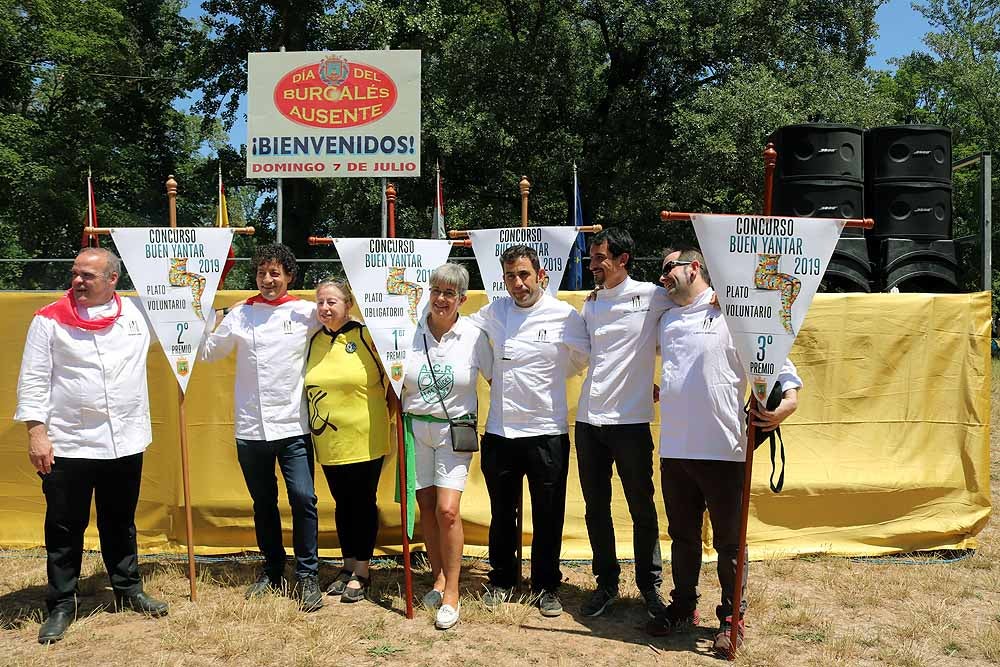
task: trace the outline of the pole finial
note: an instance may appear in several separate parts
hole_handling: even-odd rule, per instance
[[[777,152],[773,143],[769,142],[766,147],[763,153],[765,165],[772,166],[776,164],[777,156]]]
[[[395,202],[397,198],[397,191],[395,186],[393,183],[389,182],[386,187],[385,193],[387,201],[391,202]]]

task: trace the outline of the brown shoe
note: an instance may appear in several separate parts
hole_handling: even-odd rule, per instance
[[[727,617],[721,624],[713,644],[713,650],[720,655],[724,657],[728,657],[733,654],[741,648],[744,642],[744,620],[741,618],[738,625],[737,640],[736,648],[732,647],[731,639],[732,621],[732,617]]]

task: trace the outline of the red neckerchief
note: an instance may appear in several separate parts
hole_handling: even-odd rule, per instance
[[[282,297],[272,301],[267,300],[260,294],[254,296],[246,300],[246,305],[252,305],[258,303],[271,306],[277,306],[290,301],[298,300],[298,297],[291,295],[286,292]]]
[[[36,311],[36,315],[52,319],[64,325],[87,331],[97,331],[111,326],[122,315],[122,302],[116,291],[113,295],[117,310],[115,314],[109,316],[87,320],[81,318],[78,311],[77,304],[73,290],[69,289],[60,299]]]

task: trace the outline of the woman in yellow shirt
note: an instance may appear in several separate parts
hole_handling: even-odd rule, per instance
[[[384,458],[388,450],[389,419],[386,389],[389,384],[367,328],[348,314],[355,302],[347,281],[325,280],[318,284],[316,292],[317,316],[323,328],[310,339],[305,380],[310,429],[317,460],[321,465],[335,502],[335,521],[345,565],[327,591],[330,595],[340,595],[341,602],[356,602],[364,598],[371,581],[369,566],[378,530],[377,488]]]

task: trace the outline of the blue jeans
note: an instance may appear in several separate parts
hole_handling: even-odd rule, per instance
[[[266,561],[265,570],[274,579],[280,578],[284,570],[286,556],[282,540],[281,518],[278,508],[278,489],[275,468],[276,460],[284,479],[292,512],[293,546],[296,559],[295,575],[299,578],[318,575],[318,523],[317,500],[314,487],[314,459],[311,439],[307,434],[273,441],[236,439],[238,459],[252,500],[257,544]]]

